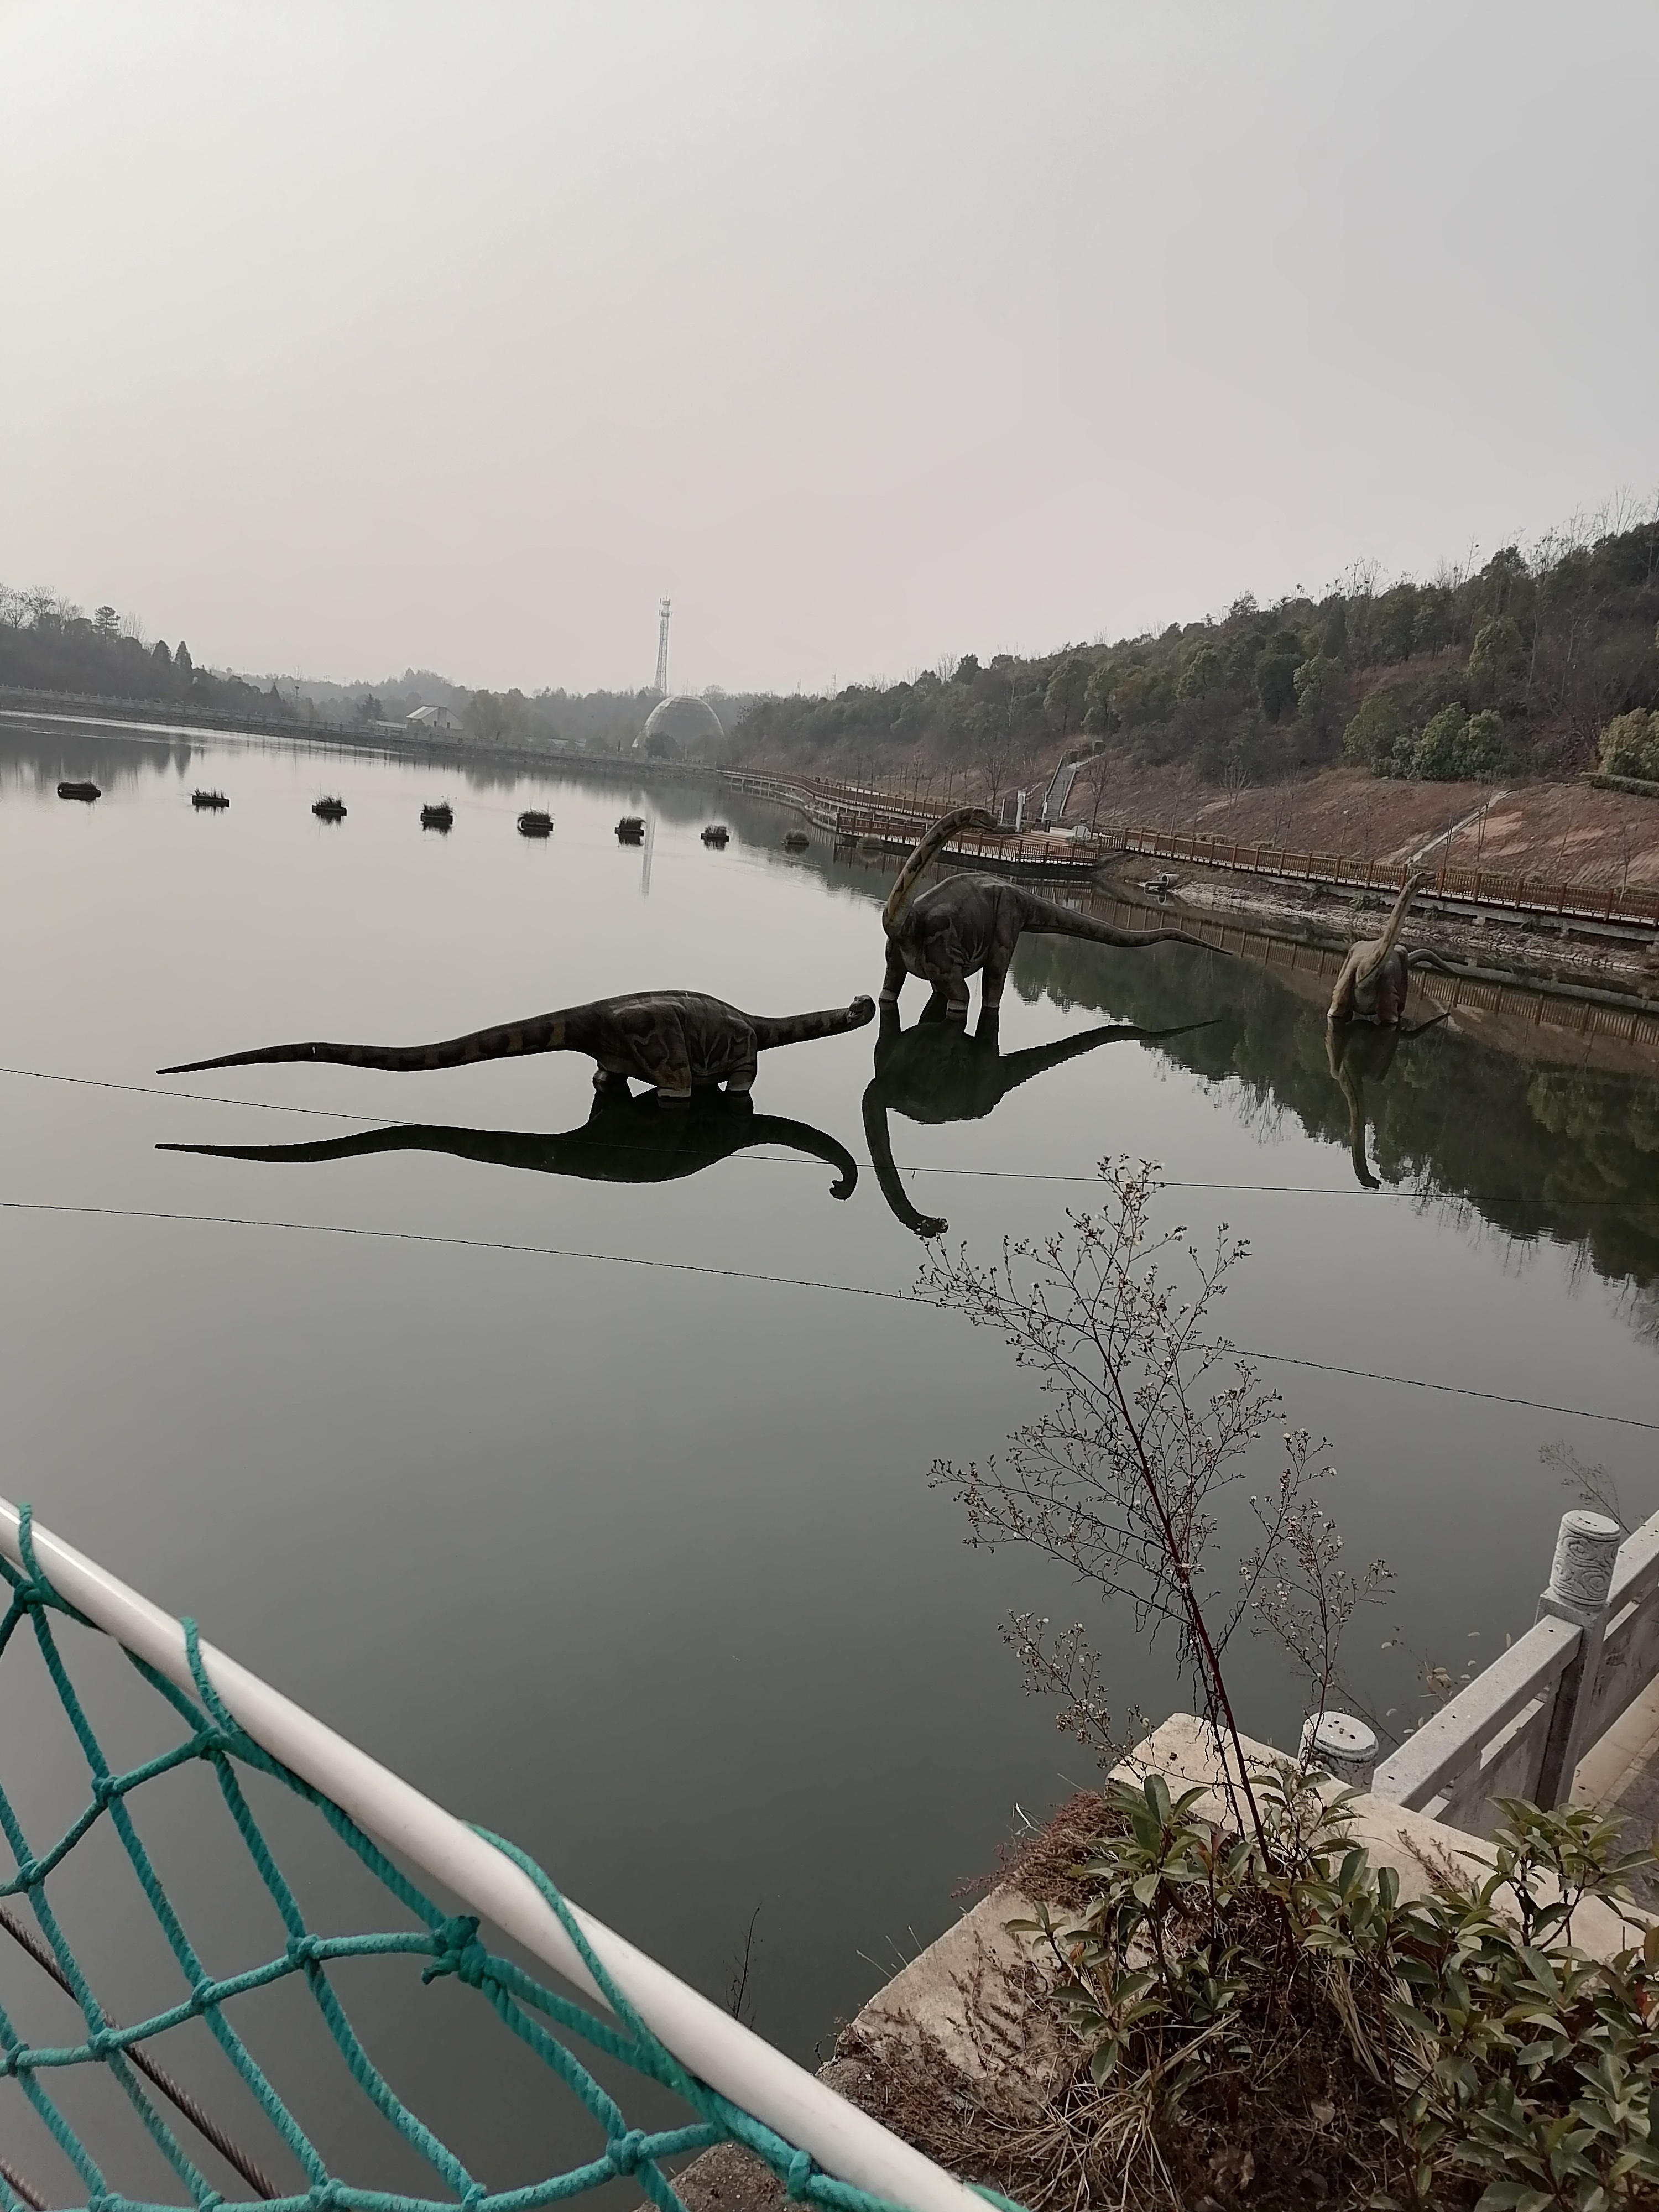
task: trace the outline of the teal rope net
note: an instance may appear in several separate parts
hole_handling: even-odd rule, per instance
[[[629,2177],[664,2212],[683,2212],[665,2166],[717,2142],[735,2141],[763,2160],[794,2198],[831,2212],[890,2212],[884,2201],[823,2173],[809,2157],[690,2074],[647,2027],[594,1955],[568,1907],[541,1869],[508,1842],[480,1830],[531,1878],[562,1923],[616,2017],[604,2021],[484,1947],[475,1916],[449,1914],[421,1891],[337,1805],[266,1753],[242,1731],[214,1692],[199,1658],[194,1623],[185,1622],[195,1699],[129,1653],[128,1662],[172,1710],[184,1732],[164,1751],[121,1771],[112,1769],[66,1665],[53,1614],[82,1622],[39,1570],[27,1505],[19,1528],[22,1571],[0,1556],[10,1599],[0,1626],[0,1661],[27,1623],[84,1761],[88,1790],[82,1810],[49,1844],[33,1844],[4,1787],[0,1785],[0,1826],[15,1864],[0,1885],[0,1952],[13,1945],[74,2001],[85,2030],[76,2041],[52,2045],[27,2042],[0,2004],[0,2099],[11,2082],[73,2169],[91,2212],[238,2212],[263,2204],[292,2212],[532,2212]],[[601,2148],[572,2169],[494,2193],[392,2089],[349,2018],[329,1969],[367,1958],[409,1960],[410,1993],[448,1976],[474,1992],[586,2112]],[[133,1802],[143,1788],[194,1761],[210,1768],[235,1832],[286,1931],[281,1952],[238,1972],[216,1976],[193,1944],[135,1824]],[[428,2193],[406,2194],[349,2182],[331,2166],[228,2016],[234,2001],[284,1983],[307,1991],[353,2082],[431,2174]],[[134,2024],[119,2026],[105,2012],[67,1938],[47,1890],[74,1850],[103,1823],[113,1832],[177,1966],[179,1998]],[[265,1775],[313,1808],[413,1924],[380,1932],[325,1935],[310,1928],[250,1806],[243,1771]],[[167,2037],[204,2024],[298,2170],[299,2187],[276,2183],[167,2069]],[[166,2199],[125,2196],[64,2112],[64,2077],[103,2069],[130,2104],[173,2179]],[[633,2128],[575,2043],[673,2094],[687,2116],[674,2127]],[[43,2192],[21,2169],[21,2133],[0,2103],[0,2212],[41,2212]],[[240,2192],[215,2189],[203,2171],[198,2136],[240,2177]],[[35,1925],[22,1921],[15,1901],[26,1901]]]

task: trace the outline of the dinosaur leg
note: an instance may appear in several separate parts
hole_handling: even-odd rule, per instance
[[[879,1002],[884,1005],[896,1004],[908,972],[902,957],[896,945],[890,941],[887,951],[885,972]]]
[[[630,1041],[641,1079],[653,1085],[659,1103],[690,1103],[692,1092],[691,1066],[685,1037],[678,1027],[665,1025],[653,1029]]]
[[[946,1018],[949,1000],[945,987],[941,984],[934,984],[927,1005],[919,1018],[921,1023],[935,1023]]]
[[[732,1069],[725,1079],[725,1089],[728,1094],[746,1094],[751,1091],[757,1073],[757,1055],[751,1052],[746,1062]]]
[[[946,1017],[948,1020],[965,1025],[969,1015],[969,998],[967,980],[958,973],[951,977],[945,987],[947,1002]]]
[[[982,975],[981,1010],[994,1017],[999,1010],[1014,947],[1012,942],[1005,947],[999,940],[986,962]]]

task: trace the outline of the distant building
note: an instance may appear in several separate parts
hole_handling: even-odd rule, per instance
[[[726,732],[718,714],[706,701],[692,696],[664,698],[652,712],[632,750],[649,750],[653,738],[668,740],[673,750],[699,756],[721,745]]]
[[[426,705],[414,710],[407,715],[402,726],[412,734],[459,734],[462,726],[459,718],[447,707]]]

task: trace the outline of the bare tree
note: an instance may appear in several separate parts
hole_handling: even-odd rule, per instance
[[[1061,1563],[1107,1602],[1127,1601],[1139,1626],[1154,1637],[1167,1626],[1207,1720],[1233,1753],[1225,1784],[1236,1822],[1248,1819],[1267,1849],[1223,1665],[1228,1642],[1246,1617],[1276,1634],[1309,1673],[1312,1693],[1322,1710],[1343,1625],[1385,1571],[1376,1562],[1358,1583],[1340,1567],[1340,1540],[1315,1491],[1334,1471],[1319,1467],[1305,1431],[1287,1431],[1277,1488],[1252,1504],[1261,1537],[1230,1587],[1218,1580],[1211,1558],[1221,1493],[1243,1479],[1253,1445],[1281,1415],[1280,1400],[1227,1340],[1209,1334],[1210,1311],[1248,1248],[1221,1224],[1206,1249],[1181,1224],[1158,1229],[1152,1213],[1162,1182],[1151,1163],[1102,1162],[1102,1208],[1068,1215],[1066,1229],[1040,1241],[1005,1242],[1001,1261],[981,1267],[966,1254],[923,1265],[919,1288],[937,1304],[1002,1335],[1020,1366],[1036,1370],[1047,1406],[982,1467],[935,1462],[931,1480],[954,1488],[968,1515],[970,1544],[1025,1544]],[[1005,1632],[1023,1661],[1028,1686],[1060,1694],[1062,1725],[1109,1763],[1120,1755],[1102,1682],[1100,1658],[1081,1622],[1049,1642],[1048,1620],[1018,1613]]]

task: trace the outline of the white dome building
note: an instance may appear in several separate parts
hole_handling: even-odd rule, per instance
[[[723,744],[726,732],[718,714],[706,701],[692,696],[666,696],[653,708],[632,750],[649,750],[649,741],[654,737],[666,738],[677,752],[703,756]]]

